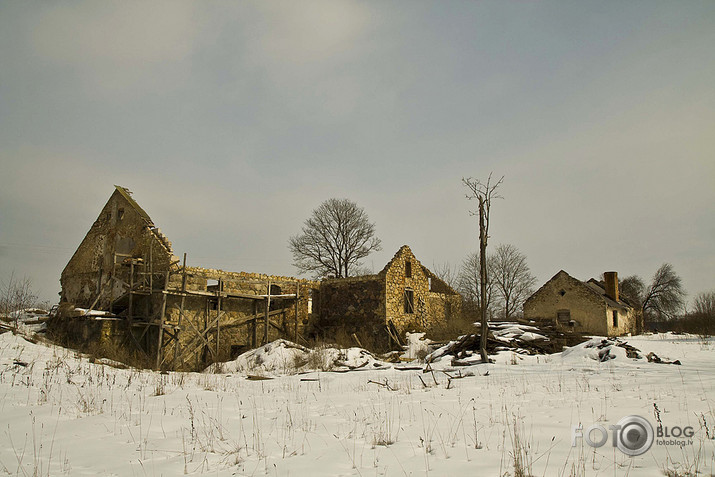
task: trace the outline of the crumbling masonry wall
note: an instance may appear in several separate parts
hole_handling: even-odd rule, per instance
[[[111,301],[127,293],[129,287],[131,267],[121,263],[128,258],[137,258],[148,264],[150,256],[153,264],[153,270],[159,279],[171,265],[173,255],[170,242],[153,225],[148,217],[140,213],[127,199],[126,192],[117,188],[108,201],[87,234],[61,274],[61,303],[70,303],[76,306],[89,308],[102,293],[94,307],[96,309],[107,309]],[[135,272],[135,279],[138,278],[138,268]]]
[[[380,274],[385,276],[386,295],[386,320],[392,321],[400,332],[416,329],[422,329],[439,324],[443,324],[452,317],[457,315],[461,309],[461,296],[431,272],[419,262],[408,246],[404,245],[386,266]]]
[[[315,337],[324,338],[334,336],[340,329],[348,334],[362,332],[376,337],[384,335],[385,315],[385,290],[383,278],[374,274],[370,276],[323,280],[320,285],[320,295],[319,312],[312,321],[312,333]]]

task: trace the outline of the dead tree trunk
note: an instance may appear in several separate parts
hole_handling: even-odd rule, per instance
[[[479,199],[480,255],[480,281],[481,321],[480,333],[481,337],[480,346],[480,354],[482,362],[488,363],[487,344],[488,328],[486,298],[487,284],[488,282],[486,260],[487,236],[485,225],[485,218],[484,199],[480,196]]]

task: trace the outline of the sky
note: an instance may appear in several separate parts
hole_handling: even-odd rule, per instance
[[[287,243],[319,203],[333,197],[350,199],[365,209],[384,247],[367,258],[364,266],[378,272],[404,243],[428,269],[447,263],[455,267],[478,246],[478,224],[461,178],[505,177],[491,212],[490,247],[504,242],[519,248],[540,285],[562,269],[584,280],[608,270],[649,279],[663,262],[672,263],[690,296],[715,289],[715,1],[504,2],[500,1],[393,1],[19,2],[0,0],[0,280],[28,276],[42,299],[56,302],[61,272],[117,185],[125,186],[192,266],[296,276]]]

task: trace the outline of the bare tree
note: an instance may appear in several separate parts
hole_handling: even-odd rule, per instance
[[[337,199],[333,198],[323,202],[304,223],[301,233],[289,238],[289,247],[293,255],[294,263],[300,274],[312,273],[317,277],[333,276],[338,277],[349,277],[360,268],[360,261],[374,251],[381,250],[381,241],[375,237],[375,225],[370,223],[364,209],[348,199]]]
[[[7,281],[4,281],[0,287],[0,316],[7,320],[12,320],[16,331],[18,329],[19,313],[23,310],[34,306],[38,298],[32,289],[32,282],[30,278],[17,279],[13,271]]]
[[[478,251],[468,255],[462,262],[457,278],[456,287],[461,294],[468,307],[478,312],[481,318],[481,311],[482,307],[480,279],[481,279],[481,268]],[[486,292],[486,298],[484,305],[489,315],[492,315],[491,303],[492,305],[493,285],[488,282]]]
[[[500,244],[496,248],[494,253],[488,257],[488,267],[491,280],[502,306],[504,319],[508,320],[512,318],[521,307],[524,301],[532,294],[536,279],[531,273],[526,261],[526,257],[514,246],[509,244]]]
[[[636,332],[640,333],[643,329],[643,322],[646,318],[651,319],[658,317],[672,318],[682,307],[684,303],[685,293],[680,277],[676,274],[672,265],[665,262],[655,273],[649,286],[639,277],[634,275],[625,278],[620,285],[621,292],[637,309],[637,321]]]
[[[693,314],[704,318],[715,319],[715,291],[714,291],[700,293],[695,296],[693,303]]]
[[[492,199],[501,197],[496,194],[496,190],[503,181],[503,176],[495,183],[491,183],[492,177],[491,172],[485,184],[478,179],[468,178],[462,178],[463,185],[467,187],[470,192],[467,196],[468,200],[476,199],[478,202],[478,208],[477,212],[469,212],[473,215],[479,215],[480,260],[480,303],[486,303],[486,293],[488,281],[486,251],[487,247],[491,205]],[[488,325],[487,312],[486,307],[482,307],[481,312],[481,325],[480,332],[481,336],[480,345],[480,354],[483,363],[489,362],[486,347],[487,343]]]

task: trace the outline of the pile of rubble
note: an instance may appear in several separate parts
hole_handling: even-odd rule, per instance
[[[543,324],[538,327],[512,322],[490,323],[487,339],[487,353],[492,355],[502,351],[511,351],[521,354],[533,355],[540,354],[551,354],[561,352],[564,348],[574,346],[589,339],[580,333],[565,332],[549,324]],[[453,364],[457,365],[474,355],[479,355],[481,338],[480,334],[476,333],[463,336],[440,347],[428,355],[425,359],[428,363],[446,355],[454,356]]]
[[[627,358],[636,359],[643,359],[644,357],[641,351],[619,338],[606,338],[597,343],[595,339],[583,346],[586,348],[593,348],[598,349],[598,361],[603,362],[616,358],[616,354],[612,351],[614,347],[621,348],[625,350]],[[664,360],[653,352],[649,352],[645,357],[648,362],[663,364],[667,364],[682,365],[679,360],[672,361]]]

